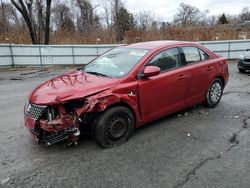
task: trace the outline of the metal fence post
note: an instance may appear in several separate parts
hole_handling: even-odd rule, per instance
[[[13,68],[15,65],[13,54],[12,44],[10,42],[9,45],[11,58],[11,63],[12,61],[11,67]]]
[[[99,50],[97,46],[96,46],[97,58],[99,55]]]
[[[74,65],[75,63],[75,57],[74,50],[74,46],[71,46],[72,51],[73,63]]]
[[[230,55],[231,47],[231,42],[229,40],[229,44],[228,55],[228,59],[230,59]]]
[[[43,66],[42,57],[41,49],[41,45],[39,45],[39,53],[40,61],[40,65]]]

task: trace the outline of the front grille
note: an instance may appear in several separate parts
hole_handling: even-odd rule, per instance
[[[46,108],[46,106],[42,106],[29,103],[28,105],[27,103],[26,110],[27,115],[28,115],[35,119],[39,119],[42,115],[44,112]]]
[[[244,61],[248,63],[250,63],[250,59],[245,59]]]

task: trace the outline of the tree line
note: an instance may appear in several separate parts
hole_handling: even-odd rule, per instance
[[[29,34],[30,39],[33,44],[49,44],[51,36],[67,35],[73,35],[77,34],[82,37],[88,37],[96,33],[96,42],[100,40],[97,35],[102,34],[111,39],[110,42],[121,42],[128,32],[145,33],[154,30],[164,30],[171,27],[185,28],[195,26],[214,26],[224,24],[234,24],[245,23],[246,21],[250,21],[250,11],[249,7],[244,7],[239,15],[225,15],[225,14],[209,16],[209,10],[203,11],[194,6],[183,3],[180,4],[177,12],[173,17],[172,21],[168,22],[163,21],[156,17],[154,12],[143,10],[139,12],[133,13],[129,11],[121,0],[103,0],[101,4],[94,5],[91,0],[68,0],[64,1],[56,0],[11,0],[8,2],[1,0],[0,15],[0,34],[4,35],[12,32],[15,30]]]

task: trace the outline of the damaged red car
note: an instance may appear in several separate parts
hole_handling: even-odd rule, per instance
[[[80,135],[90,134],[94,136],[98,144],[103,147],[110,147],[122,144],[130,138],[136,128],[173,113],[192,106],[198,103],[203,103],[210,107],[214,107],[220,102],[224,88],[228,80],[228,66],[226,60],[197,43],[172,41],[154,41],[128,45],[115,48],[107,52],[80,69],[59,76],[47,81],[36,88],[30,95],[24,109],[25,125],[30,131],[34,139],[41,144],[50,145],[64,141],[71,143],[76,143]]]

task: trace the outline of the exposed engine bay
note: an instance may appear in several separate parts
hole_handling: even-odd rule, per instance
[[[51,106],[42,106],[31,104],[26,104],[26,108],[25,110],[26,114],[36,120],[34,128],[32,132],[37,138],[38,144],[43,144],[48,146],[65,140],[69,144],[77,144],[77,141],[81,133],[86,133],[88,134],[92,132],[92,128],[91,126],[93,118],[93,113],[82,113],[83,108],[87,106],[87,102],[83,100],[74,101],[62,104],[55,105]]]

